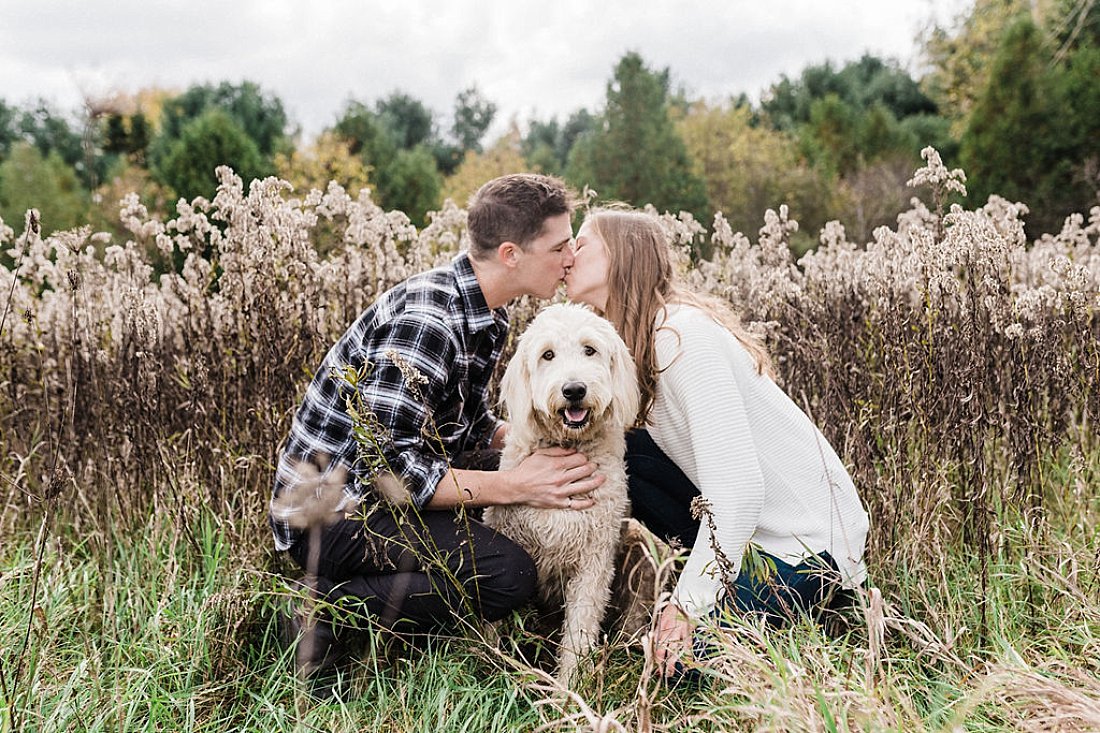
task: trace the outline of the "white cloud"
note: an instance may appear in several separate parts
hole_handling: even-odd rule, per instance
[[[68,109],[80,105],[81,93],[98,94],[159,86],[183,89],[192,83],[252,80],[282,99],[293,119],[310,134],[333,122],[347,98],[370,101],[401,88],[436,110],[444,124],[458,92],[475,82],[499,106],[498,128],[512,116],[565,116],[577,108],[599,106],[614,64],[627,50],[637,50],[653,68],[670,67],[674,80],[695,95],[713,98],[746,93],[754,97],[784,74],[794,76],[810,63],[852,60],[867,52],[912,63],[916,32],[933,15],[945,22],[965,0],[804,0],[677,2],[563,0],[551,4],[521,0],[440,3],[412,0],[367,4],[350,0],[247,0],[238,2],[123,0],[6,0],[0,13],[0,97],[12,104],[43,96]]]

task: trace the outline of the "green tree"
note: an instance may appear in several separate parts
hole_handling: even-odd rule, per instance
[[[415,225],[422,226],[427,222],[427,212],[438,208],[441,202],[443,179],[439,172],[431,151],[424,144],[409,150],[400,150],[385,170],[385,189],[381,194],[387,208],[404,211]]]
[[[19,138],[32,143],[45,159],[53,152],[77,172],[85,186],[92,180],[92,172],[88,169],[82,136],[74,122],[45,100],[39,100],[33,106],[23,109],[19,115],[18,130]]]
[[[564,124],[559,124],[556,118],[546,121],[530,120],[527,132],[521,139],[521,150],[528,163],[542,172],[560,175],[565,171],[571,150],[578,139],[596,126],[598,120],[589,112],[583,108],[572,113]]]
[[[420,101],[409,95],[399,91],[395,91],[375,104],[375,115],[378,122],[388,134],[393,144],[397,149],[410,150],[418,145],[431,143],[435,136],[434,124],[432,112]]]
[[[374,109],[354,100],[348,103],[333,129],[337,137],[346,142],[352,154],[359,155],[364,164],[372,170],[373,198],[381,207],[405,212],[416,225],[423,225],[426,221],[426,213],[439,206],[443,179],[438,166],[434,136],[423,137],[424,124],[412,124],[418,119],[423,123],[424,118],[418,111],[427,109],[410,103],[408,96],[394,93],[388,99],[401,101],[400,105],[376,104]],[[413,147],[405,148],[400,145],[418,140]],[[398,109],[410,113],[403,117],[397,113]]]
[[[276,96],[266,93],[254,82],[246,81],[239,84],[223,82],[217,86],[207,85],[193,86],[180,96],[166,102],[162,111],[162,132],[170,138],[182,136],[184,127],[191,121],[201,116],[212,108],[221,110],[233,120],[254,143],[262,155],[269,156],[285,149],[288,120],[281,100]]]
[[[1020,20],[1029,19],[1039,30],[1047,45],[1044,51],[1051,66],[1063,65],[1076,50],[1100,46],[1100,3],[1090,0],[975,0],[948,27],[934,26],[921,38],[922,53],[930,71],[921,82],[945,115],[953,121],[955,130],[961,132],[967,126],[968,118],[988,84],[992,64],[1007,31]]]
[[[987,85],[989,76],[989,66],[1007,29],[1018,19],[1031,16],[1028,0],[975,0],[968,10],[957,18],[950,27],[935,26],[922,37],[922,52],[930,70],[922,80],[922,85],[937,104],[942,114],[952,120],[957,134],[963,130],[978,98]]]
[[[962,141],[961,155],[964,168],[968,173],[968,188],[979,203],[992,193],[1033,204],[1031,199],[1047,166],[1051,128],[1051,107],[1045,72],[1046,51],[1039,31],[1029,18],[1023,18],[1010,28],[990,66],[985,89],[977,99]]]
[[[25,212],[31,208],[39,209],[44,234],[77,226],[84,222],[88,206],[87,196],[73,168],[54,150],[44,157],[33,144],[21,141],[13,145],[7,158],[0,166],[0,218],[18,232],[22,229]]]
[[[274,172],[272,165],[264,158],[255,142],[234,119],[220,109],[211,109],[183,127],[180,135],[153,169],[155,179],[175,191],[177,195],[190,199],[199,196],[211,197],[216,189],[217,181],[214,170],[219,166],[228,164],[247,184],[250,180],[270,175]]]
[[[937,111],[934,102],[922,92],[918,83],[894,61],[887,61],[865,53],[858,61],[848,63],[836,71],[830,62],[807,67],[796,80],[784,76],[772,87],[760,105],[770,124],[778,129],[792,130],[811,121],[814,103],[832,95],[861,114],[877,107],[885,108],[895,119],[903,119],[911,115],[932,114]]]
[[[783,75],[779,81],[771,87],[761,103],[761,107],[773,128],[791,131],[810,120],[811,116],[811,108],[815,101],[823,99],[830,95],[839,100],[843,100],[851,96],[851,91],[846,87],[848,82],[835,71],[829,61],[822,65],[810,66],[803,70],[798,79],[793,80]]]
[[[591,185],[604,199],[618,199],[638,205],[649,203],[661,210],[688,211],[706,223],[709,219],[705,186],[695,174],[684,143],[678,134],[669,113],[669,69],[658,72],[649,70],[639,54],[630,51],[620,60],[607,87],[605,108],[597,125],[574,144],[567,167],[567,177],[577,185]]]
[[[138,163],[144,163],[146,151],[149,145],[151,136],[151,129],[143,112],[137,112],[130,115],[119,113],[109,113],[106,118],[104,133],[104,150],[109,153],[130,156]]]
[[[463,152],[469,151],[482,152],[481,141],[492,122],[497,110],[496,104],[486,99],[474,85],[457,94],[452,127],[452,134]]]
[[[987,83],[975,104],[961,142],[961,160],[968,174],[968,189],[978,202],[995,193],[1029,205],[1028,232],[1032,235],[1059,230],[1065,216],[1095,204],[1095,174],[1089,175],[1100,154],[1098,114],[1100,110],[1100,89],[1096,83],[1100,62],[1096,50],[1085,47],[1071,54],[1064,65],[1050,63],[1051,51],[1047,36],[1028,17],[1023,17],[1009,28],[989,67]]]
[[[275,153],[288,152],[291,146],[286,133],[288,122],[282,103],[276,96],[267,94],[255,83],[246,81],[240,84],[222,83],[218,85],[194,85],[183,93],[164,102],[160,116],[160,131],[149,147],[150,166],[154,172],[164,169],[166,157],[175,149],[189,126],[212,111],[218,111],[231,120],[236,128],[243,132],[263,159],[265,170],[271,170]]]
[[[533,120],[528,121],[526,134],[522,136],[520,144],[522,154],[530,166],[539,171],[546,173],[560,174],[564,168],[564,161],[557,156],[557,145],[561,132],[561,127],[556,118],[547,121]]]
[[[1100,83],[1100,46],[1088,46],[1076,50],[1068,57],[1066,65],[1054,84],[1060,112],[1064,115],[1063,124],[1064,141],[1062,156],[1071,162],[1071,185],[1063,191],[1074,196],[1076,200],[1066,203],[1068,210],[1084,212],[1091,206],[1100,203]]]
[[[931,146],[941,153],[944,160],[958,160],[959,143],[957,138],[951,133],[951,122],[946,118],[938,115],[926,114],[908,116],[898,122],[904,139],[909,140],[918,151]]]
[[[13,144],[19,140],[19,133],[17,128],[19,112],[17,108],[8,105],[4,100],[0,99],[0,161],[7,157]]]
[[[332,131],[347,143],[351,153],[362,156],[367,164],[376,167],[387,162],[395,156],[398,148],[388,128],[373,110],[361,102],[352,100],[347,103]]]
[[[860,115],[858,110],[834,93],[828,93],[823,97],[813,100],[808,121],[799,128],[803,148],[813,161],[830,171],[845,174],[855,170],[860,162]]]

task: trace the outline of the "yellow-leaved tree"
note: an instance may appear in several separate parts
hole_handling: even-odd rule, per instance
[[[802,232],[812,237],[824,223],[832,206],[832,185],[806,163],[791,135],[753,124],[752,109],[734,104],[715,106],[700,101],[691,105],[678,122],[678,130],[693,161],[695,174],[703,179],[711,208],[722,212],[735,230],[752,233],[762,225],[765,211],[787,203],[792,217],[800,222]]]
[[[276,174],[293,185],[296,192],[303,195],[313,188],[324,191],[330,181],[335,181],[353,197],[357,197],[361,189],[371,185],[371,167],[365,164],[361,156],[352,153],[348,142],[331,132],[325,131],[305,148],[293,151],[288,155],[280,153],[275,156]]]
[[[461,207],[466,205],[467,200],[482,184],[491,179],[505,174],[526,172],[532,170],[521,152],[521,135],[517,124],[513,121],[508,131],[482,154],[469,149],[454,174],[445,180],[443,190],[443,198],[449,198]]]

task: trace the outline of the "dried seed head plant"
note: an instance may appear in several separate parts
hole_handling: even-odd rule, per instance
[[[273,558],[264,523],[279,443],[322,350],[382,291],[415,272],[446,262],[466,245],[465,211],[448,202],[419,232],[403,213],[381,210],[365,188],[354,198],[336,183],[301,193],[274,177],[245,184],[232,170],[221,168],[214,198],[178,201],[173,216],[161,221],[132,194],[119,203],[125,243],[83,228],[42,237],[36,214],[28,217],[20,234],[0,222],[0,244],[9,256],[0,267],[0,291],[7,299],[0,327],[0,432],[3,436],[0,533],[34,526],[52,474],[43,442],[57,435],[58,463],[80,478],[56,509],[57,521],[110,536],[110,523],[137,524],[157,507],[205,507],[228,524],[232,546],[261,568]],[[873,568],[901,568],[928,584],[947,583],[939,565],[952,547],[975,559],[975,595],[983,606],[991,559],[1034,558],[1046,568],[1063,560],[1039,539],[1019,544],[1021,536],[1041,538],[1052,514],[1093,517],[1095,502],[1088,491],[1051,495],[1051,465],[1082,473],[1069,481],[1095,486],[1096,470],[1089,460],[1057,462],[1062,455],[1096,456],[1100,396],[1100,206],[1067,218],[1062,230],[1028,243],[1022,226],[1028,207],[997,197],[962,207],[965,177],[929,149],[914,176],[911,207],[865,242],[851,242],[838,221],[824,226],[818,247],[796,260],[788,244],[798,225],[785,206],[765,213],[755,239],[734,231],[720,213],[708,229],[688,215],[660,215],[687,285],[730,301],[748,327],[766,339],[782,386],[813,418],[848,464],[873,520],[868,557]],[[1073,596],[1036,584],[1034,603],[1063,608]],[[525,299],[510,310],[514,338],[540,304]],[[932,624],[939,613],[930,594],[923,612]],[[186,464],[187,486],[176,479]]]

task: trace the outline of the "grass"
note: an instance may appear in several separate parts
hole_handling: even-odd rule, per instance
[[[770,633],[743,623],[716,633],[720,653],[708,664],[704,686],[671,688],[655,678],[642,650],[611,641],[598,651],[590,675],[568,693],[523,662],[517,650],[546,643],[516,623],[500,652],[473,635],[406,649],[373,631],[348,703],[316,706],[298,689],[276,635],[275,611],[290,600],[283,561],[273,554],[266,519],[273,464],[310,369],[376,294],[409,272],[451,259],[465,225],[465,212],[449,206],[420,233],[398,224],[402,217],[331,187],[319,202],[287,199],[272,180],[249,188],[225,171],[217,198],[165,222],[147,221],[118,247],[90,248],[87,230],[41,237],[35,222],[12,243],[12,269],[0,266],[0,488],[0,731],[432,730],[797,730],[1100,730],[1100,374],[1099,259],[1100,209],[1070,220],[1060,234],[1028,245],[1020,237],[1020,212],[999,200],[947,215],[936,187],[954,176],[929,155],[918,176],[934,180],[931,210],[918,203],[869,243],[830,242],[795,264],[788,249],[792,223],[770,211],[756,243],[715,227],[712,259],[688,269],[692,287],[724,297],[767,334],[784,389],[810,414],[845,459],[872,519],[867,558],[875,586],[850,634],[834,641],[808,625]],[[685,246],[704,237],[698,222],[665,215],[670,239]],[[165,242],[148,234],[166,226],[181,271],[159,274],[152,265]],[[510,308],[514,333],[520,332],[537,307],[530,299]]]
[[[636,730],[998,730],[1031,728],[1036,720],[1055,730],[1087,730],[1100,724],[1100,540],[1093,531],[1100,508],[1092,497],[1087,514],[1050,511],[1061,523],[1037,528],[1021,517],[1000,523],[1000,551],[990,561],[988,588],[981,593],[977,559],[960,548],[946,549],[938,567],[900,562],[871,570],[888,603],[879,617],[873,611],[845,637],[833,641],[809,624],[771,633],[745,623],[717,631],[720,654],[707,668],[704,685],[668,687],[650,674],[642,649],[611,641],[592,659],[593,669],[571,697],[555,687],[507,644],[498,652],[476,637],[437,639],[417,647],[393,646],[382,632],[370,632],[348,702],[318,705],[303,694],[292,677],[287,653],[278,644],[274,613],[287,602],[287,584],[242,532],[264,532],[261,523],[226,522],[210,509],[195,509],[189,533],[181,532],[176,514],[152,513],[138,527],[82,537],[62,527],[51,527],[39,556],[30,529],[6,538],[0,559],[0,629],[6,690],[1,724],[5,730],[78,731],[370,730],[377,731]],[[1068,459],[1053,465],[1047,476],[1071,493],[1078,477]],[[517,624],[505,642],[530,643],[530,633]],[[29,642],[16,680],[17,655],[29,624]],[[31,611],[31,590],[36,564],[40,567],[37,602]],[[881,650],[872,652],[873,636],[882,633]]]

